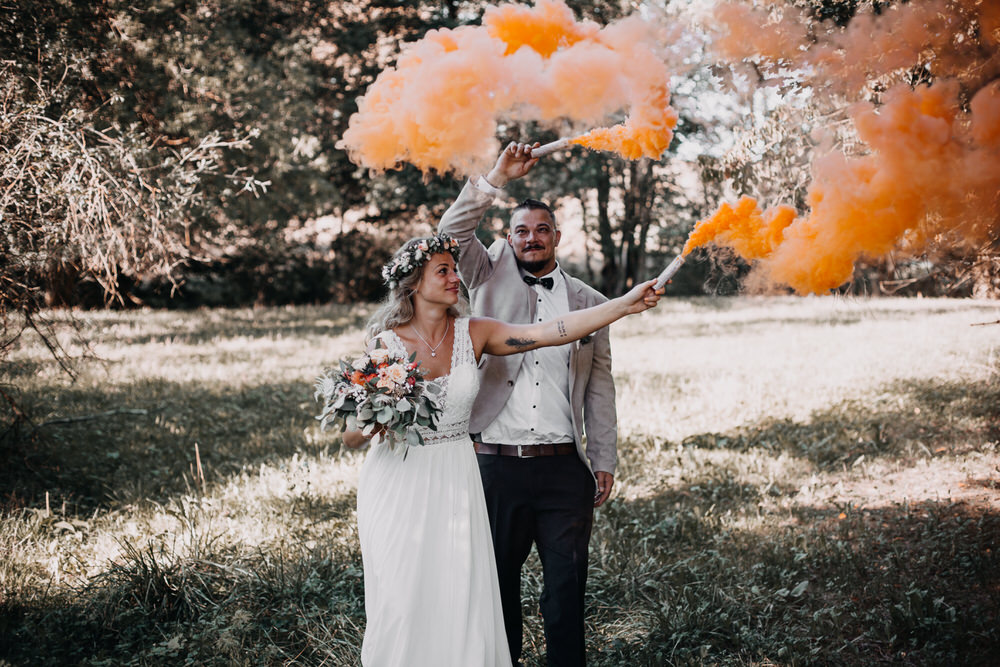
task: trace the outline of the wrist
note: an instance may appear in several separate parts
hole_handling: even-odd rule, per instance
[[[499,189],[505,187],[509,180],[504,173],[494,168],[483,177],[490,186]]]
[[[496,187],[489,182],[483,174],[473,181],[472,181],[475,187],[478,191],[494,198],[503,196],[504,192],[502,188]]]

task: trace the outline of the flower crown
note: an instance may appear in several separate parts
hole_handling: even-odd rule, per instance
[[[382,269],[382,279],[390,289],[394,289],[399,283],[402,278],[408,275],[423,265],[432,255],[447,252],[451,254],[454,260],[458,262],[460,251],[459,242],[446,234],[442,233],[438,235],[424,238],[412,239],[406,243]]]

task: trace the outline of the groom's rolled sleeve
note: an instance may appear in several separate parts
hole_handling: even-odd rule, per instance
[[[592,367],[584,398],[584,419],[587,441],[586,454],[595,473],[601,471],[614,474],[617,462],[617,420],[615,387],[612,375],[609,329],[605,327],[596,333],[593,340],[594,348]]]

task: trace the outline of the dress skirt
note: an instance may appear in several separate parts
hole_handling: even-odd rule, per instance
[[[380,443],[369,450],[360,475],[358,494],[358,527],[364,566],[365,607],[367,622],[362,649],[362,664],[366,667],[510,667],[491,534],[479,470],[471,441],[464,436],[447,441],[407,448]]]

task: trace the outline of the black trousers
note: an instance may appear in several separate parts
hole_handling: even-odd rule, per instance
[[[543,570],[543,590],[539,603],[543,618],[547,649],[547,664],[551,667],[583,667],[586,663],[584,633],[584,598],[587,574],[588,549],[593,521],[595,485],[590,471],[575,454],[522,459],[514,457],[477,454],[488,509],[497,564],[504,621],[512,662],[516,665],[521,656],[523,635],[520,591],[522,567],[530,551],[532,544],[536,545]]]

